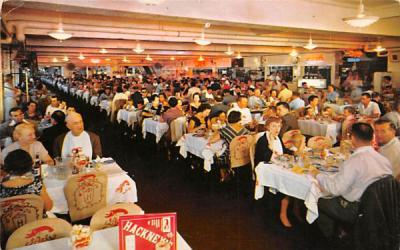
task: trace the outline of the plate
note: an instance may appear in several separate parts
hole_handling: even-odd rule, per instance
[[[327,167],[323,166],[320,164],[314,164],[315,167],[319,170],[325,172],[329,172],[334,173],[339,171],[339,168],[336,166]]]

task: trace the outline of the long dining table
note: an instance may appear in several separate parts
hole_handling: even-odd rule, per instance
[[[111,227],[109,228],[93,232],[92,236],[92,240],[89,246],[84,250],[115,250],[119,248],[119,240],[118,227]],[[31,245],[15,249],[22,250],[55,250],[53,249],[62,250],[68,250],[72,249],[70,238],[66,237],[67,238],[62,238]],[[177,235],[177,250],[190,250],[192,249],[186,241],[182,237],[178,232]]]
[[[137,202],[138,200],[136,184],[132,178],[113,160],[109,158],[102,158],[102,166],[98,170],[106,173],[108,178],[107,187],[107,204],[111,205],[120,202]],[[64,186],[66,185],[68,178],[61,178],[50,171],[55,167],[48,167],[43,170],[44,175],[43,182],[48,194],[53,202],[53,206],[50,212],[54,213],[65,214],[69,212],[67,201],[64,192]],[[97,171],[96,169],[91,171]]]

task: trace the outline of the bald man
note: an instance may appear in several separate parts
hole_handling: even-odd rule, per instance
[[[73,112],[68,115],[65,120],[67,128],[69,129],[69,132],[62,134],[55,139],[53,147],[53,151],[54,157],[60,156],[64,158],[72,155],[72,151],[74,148],[81,147],[84,154],[90,158],[102,157],[102,149],[100,140],[99,136],[91,132],[85,131],[82,116],[78,113]]]

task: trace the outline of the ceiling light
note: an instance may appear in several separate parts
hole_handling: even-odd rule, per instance
[[[144,52],[144,50],[141,46],[140,43],[137,43],[135,49],[133,49],[133,51],[139,54],[143,52]]]
[[[200,57],[199,56],[198,61],[204,61],[205,60],[202,56],[201,54]]]
[[[129,61],[126,57],[125,55],[122,60],[122,62],[126,62],[125,63],[129,62]]]
[[[313,43],[311,36],[311,34],[308,41],[308,43],[304,46],[303,47],[309,50],[312,50],[316,48],[318,46],[314,44]]]
[[[297,57],[298,55],[298,53],[296,49],[294,47],[291,52],[288,54],[292,57]]]
[[[145,59],[146,60],[148,61],[152,61],[153,60],[149,55],[148,53]]]
[[[109,52],[104,48],[103,48],[98,51],[103,54],[105,54]]]
[[[105,58],[105,61],[111,61],[111,59],[109,58]]]
[[[54,57],[52,60],[52,62],[57,63],[58,61],[58,59]]]
[[[175,59],[174,55],[173,57],[172,55],[170,58],[171,61],[174,61]]]
[[[242,59],[241,53],[239,52],[238,52],[236,57],[234,58],[238,59]]]
[[[343,18],[342,20],[351,26],[361,28],[366,27],[374,23],[379,20],[379,17],[377,16],[366,16],[364,12],[364,5],[362,0],[360,0],[359,11],[357,15],[358,16],[353,17]]]
[[[205,34],[203,30],[200,37],[200,38],[194,40],[196,44],[200,45],[201,46],[206,46],[212,43],[210,42],[212,41],[205,39]]]
[[[177,54],[181,55],[186,53],[183,51],[179,51],[178,50]]]
[[[59,23],[59,27],[56,31],[50,32],[49,31],[48,35],[55,39],[59,40],[60,42],[64,40],[68,39],[72,37],[72,34],[70,33],[68,33],[63,30],[63,26],[61,22]]]
[[[90,60],[92,61],[91,62],[96,64],[100,63],[100,59],[96,59],[94,58]]]
[[[86,59],[85,58],[81,52],[78,58],[78,59],[82,60]]]
[[[67,62],[68,60],[69,62],[69,58],[66,56],[64,56],[63,59],[63,61]]]
[[[382,47],[379,43],[374,50],[376,52],[382,52],[386,50],[386,48]]]
[[[223,52],[226,54],[230,56],[234,54],[234,52],[235,51],[231,50],[231,46],[229,44],[228,47],[227,51]]]

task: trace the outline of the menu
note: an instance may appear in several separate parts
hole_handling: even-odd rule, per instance
[[[119,249],[122,250],[177,250],[177,226],[176,213],[159,213],[157,214],[133,215],[125,215],[119,217]]]

